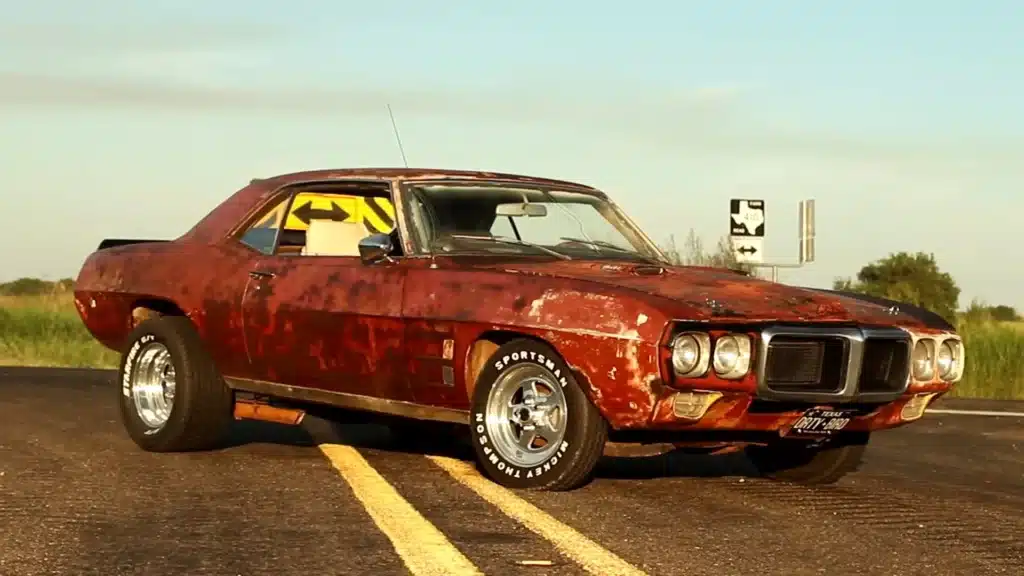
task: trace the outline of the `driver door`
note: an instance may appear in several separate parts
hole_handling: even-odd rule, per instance
[[[358,241],[374,231],[351,206],[362,200],[350,186],[340,195],[317,191],[315,198],[326,197],[324,209],[309,201],[311,194],[297,191],[272,252],[254,259],[242,298],[242,311],[247,355],[254,378],[283,385],[394,400],[410,400],[403,372],[405,358],[402,334],[401,299],[407,273],[400,259],[365,266],[359,256]],[[297,223],[294,215],[314,215]]]
[[[270,256],[263,259],[252,269],[242,302],[247,350],[255,378],[293,386],[396,400],[410,400],[404,373],[403,322],[401,316],[401,298],[407,272],[400,263],[366,266],[356,257],[308,257]]]

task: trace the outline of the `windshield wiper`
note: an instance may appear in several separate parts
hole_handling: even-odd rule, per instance
[[[569,256],[544,246],[527,242],[517,239],[498,236],[484,236],[472,235],[452,234],[454,235],[446,235],[451,238],[460,239],[480,240],[531,247],[537,249],[564,260],[570,260],[573,259]]]
[[[560,240],[579,243],[599,247],[606,248],[622,252],[635,253],[635,251],[623,248],[609,242],[597,240],[582,239],[569,237],[560,237]]]
[[[597,248],[604,248],[632,255],[650,262],[658,262],[658,260],[635,251],[621,247],[609,242],[597,240],[587,240],[569,237],[560,237],[560,240],[579,243],[591,246]]]

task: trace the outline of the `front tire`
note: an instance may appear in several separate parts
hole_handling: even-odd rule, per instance
[[[153,452],[171,452],[210,449],[218,446],[225,438],[233,421],[233,393],[226,385],[203,347],[198,334],[188,318],[179,316],[159,316],[142,321],[131,333],[119,369],[119,403],[122,422],[131,439],[142,449]]]
[[[569,367],[549,345],[529,339],[517,339],[504,344],[492,355],[478,377],[473,394],[471,414],[471,439],[478,463],[486,476],[500,485],[515,489],[561,491],[574,489],[588,482],[602,454],[608,433],[607,423],[575,380]]]
[[[766,446],[749,446],[744,450],[748,458],[762,476],[776,480],[804,485],[826,485],[835,483],[848,474],[856,471],[861,464],[869,439],[869,435],[863,435],[841,444],[837,444],[814,447],[809,444],[785,441]]]

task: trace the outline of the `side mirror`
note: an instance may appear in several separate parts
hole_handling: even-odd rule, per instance
[[[372,264],[379,261],[390,261],[389,253],[393,250],[393,245],[389,234],[375,233],[361,239],[358,244],[359,253],[361,259],[364,264]]]

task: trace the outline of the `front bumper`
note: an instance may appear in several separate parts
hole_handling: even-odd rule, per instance
[[[761,400],[745,393],[693,392],[673,392],[663,397],[657,403],[647,430],[719,432],[767,432],[783,434],[800,419],[805,411],[816,406],[830,406],[857,409],[857,415],[844,430],[848,432],[864,432],[897,427],[920,419],[928,406],[947,392],[951,386],[943,385],[921,390],[916,390],[890,402],[878,404],[841,404],[837,403],[773,402]],[[710,401],[704,410],[684,416],[678,407],[682,399],[687,407],[693,404],[692,397],[708,393]]]

